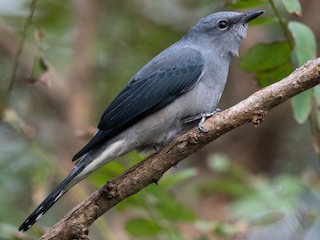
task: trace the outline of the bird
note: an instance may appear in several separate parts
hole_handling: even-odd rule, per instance
[[[233,56],[237,56],[241,40],[246,37],[248,23],[263,13],[263,10],[252,10],[243,13],[224,11],[213,13],[202,18],[178,41],[161,52],[151,60],[134,75],[106,109],[102,115],[95,134],[89,142],[73,157],[72,161],[79,160],[69,174],[30,215],[19,227],[19,231],[26,231],[50,209],[69,189],[99,168],[111,161],[133,150],[142,151],[159,150],[177,136],[198,125],[200,130],[205,131],[203,124],[206,118],[218,111],[217,106],[223,92],[227,79],[230,62]]]

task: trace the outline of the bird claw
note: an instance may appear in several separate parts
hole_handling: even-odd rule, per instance
[[[200,119],[200,122],[198,124],[198,128],[203,132],[208,132],[209,130],[205,128],[204,128],[203,124],[207,118],[211,117],[212,116],[217,113],[222,111],[222,110],[218,108],[214,111],[209,113],[203,113],[195,116],[191,116],[183,119],[181,120],[182,124],[186,124],[192,122],[193,122]]]
[[[198,122],[198,127],[200,131],[205,132],[205,133],[209,131],[209,129],[205,128],[203,125],[206,119],[210,117],[219,112],[221,112],[221,109],[217,108],[216,110],[210,113],[204,113],[200,115],[201,117],[201,119],[199,123]]]
[[[203,114],[202,113],[202,117],[199,123],[198,122],[198,127],[200,131],[205,132],[205,133],[209,131],[208,129],[203,126],[204,123],[206,119],[207,118],[213,115]]]

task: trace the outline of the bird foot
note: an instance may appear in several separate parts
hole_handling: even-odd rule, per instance
[[[204,113],[200,115],[201,117],[201,119],[199,123],[198,122],[198,127],[200,131],[204,132],[208,132],[209,130],[204,127],[203,125],[206,119],[210,117],[219,112],[221,112],[221,109],[217,108],[216,110],[210,113]]]
[[[221,112],[221,109],[217,108],[215,111],[208,113],[203,113],[198,115],[185,118],[181,121],[184,124],[186,124],[200,119],[200,122],[198,124],[198,128],[203,132],[208,132],[208,129],[204,128],[203,124],[207,118],[208,118],[219,112]]]
[[[221,112],[221,109],[217,108],[215,111],[208,113],[203,113],[195,116],[191,116],[183,119],[181,121],[182,124],[186,124],[192,122],[193,122],[200,119],[200,121],[198,125],[202,125],[206,119],[207,118],[208,118],[212,116],[216,113]]]

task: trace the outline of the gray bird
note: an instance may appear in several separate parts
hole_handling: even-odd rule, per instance
[[[120,93],[111,103],[102,116],[96,133],[89,143],[74,156],[73,161],[81,158],[69,174],[53,191],[32,213],[19,228],[19,231],[26,231],[65,193],[73,186],[99,168],[114,159],[133,150],[142,150],[159,149],[180,134],[198,124],[199,128],[203,130],[202,124],[207,117],[212,115],[216,112],[216,108],[226,84],[229,65],[232,57],[238,54],[240,42],[246,35],[247,23],[265,12],[260,10],[242,13],[232,12],[217,12],[202,18],[197,24],[192,27],[186,36],[156,56],[139,71],[132,78]]]

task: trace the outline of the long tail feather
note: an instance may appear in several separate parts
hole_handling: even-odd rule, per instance
[[[19,228],[19,231],[26,231],[37,221],[64,195],[75,183],[70,184],[75,177],[84,169],[86,165],[81,163],[82,162],[78,162],[78,163],[66,178],[60,183],[44,201],[37,207],[23,223]]]

